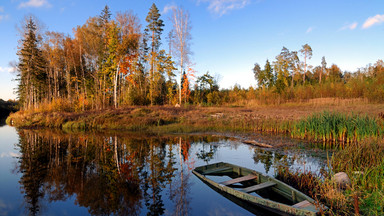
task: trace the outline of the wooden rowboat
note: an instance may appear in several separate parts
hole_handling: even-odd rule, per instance
[[[219,192],[231,195],[241,200],[250,205],[255,205],[281,215],[316,215],[328,208],[321,205],[321,210],[319,205],[315,205],[315,201],[301,192],[276,179],[262,174],[253,170],[227,163],[220,162],[195,168],[192,172],[205,183]]]

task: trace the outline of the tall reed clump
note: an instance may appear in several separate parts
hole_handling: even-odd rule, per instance
[[[363,116],[355,114],[346,114],[325,111],[321,113],[316,113],[303,120],[301,120],[294,124],[291,134],[294,137],[316,141],[322,141],[325,143],[340,143],[342,148],[346,144],[357,143],[366,138],[377,138],[383,134],[383,129],[381,120],[367,116],[368,115]]]
[[[352,185],[351,188],[350,193],[359,195],[360,208],[364,215],[384,215],[384,139],[376,140],[372,139],[368,139],[358,144],[351,144],[344,149],[335,153],[331,160],[332,169],[334,173],[342,171],[347,173],[351,180]]]

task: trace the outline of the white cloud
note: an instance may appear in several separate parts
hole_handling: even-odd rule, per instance
[[[41,7],[51,7],[51,4],[47,1],[49,0],[27,0],[29,1],[20,3],[19,8],[34,7],[36,8]]]
[[[313,31],[314,28],[313,27],[309,27],[306,32],[307,34]]]
[[[9,73],[14,72],[16,69],[12,67],[0,67],[0,72],[4,72]]]
[[[0,22],[3,20],[5,20],[9,18],[9,15],[7,14],[1,14],[2,13],[4,13],[4,7],[0,6],[0,17]]]
[[[3,152],[0,154],[0,158],[5,158],[12,157],[15,158],[13,157],[18,157],[22,156],[18,153],[12,152]]]
[[[382,15],[378,14],[373,17],[369,17],[364,23],[362,27],[364,29],[370,28],[372,26],[376,24],[380,24],[380,23],[384,22],[384,14]]]
[[[340,31],[350,29],[348,30],[353,30],[357,27],[358,23],[357,22],[353,22],[355,23],[348,24],[344,26],[339,29]]]
[[[208,2],[208,9],[210,12],[218,15],[221,16],[228,13],[229,11],[243,8],[250,3],[251,0],[200,0],[197,2]]]
[[[168,13],[170,11],[174,9],[175,7],[176,9],[176,5],[170,4],[172,5],[169,4],[167,5],[163,8],[162,15],[163,13],[163,15]]]
[[[4,20],[9,18],[9,15],[0,15],[0,21]]]

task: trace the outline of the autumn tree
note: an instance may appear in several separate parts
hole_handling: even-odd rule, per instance
[[[80,95],[80,89],[79,85],[81,82],[80,78],[79,61],[78,50],[75,41],[69,36],[67,36],[63,38],[63,47],[66,69],[66,76],[67,98],[71,103],[73,99],[78,100]],[[74,98],[72,96],[73,94]]]
[[[340,82],[342,78],[342,72],[340,68],[335,64],[332,64],[330,68],[327,70],[329,70],[329,74],[328,78],[330,82]]]
[[[191,92],[190,89],[190,82],[187,75],[184,70],[182,77],[181,84],[182,88],[181,91],[181,95],[184,100],[184,102],[185,104],[188,100]]]
[[[66,85],[66,83],[70,84],[70,81],[64,79],[70,79],[69,70],[70,69],[66,68],[66,72],[64,73],[65,64],[64,51],[64,36],[62,33],[54,32],[46,32],[46,39],[43,44],[43,51],[44,57],[47,62],[48,80],[48,92],[49,96],[48,97],[49,101],[52,99],[60,98],[63,93],[61,93],[61,87]],[[66,86],[66,90],[70,92],[70,86]]]
[[[92,100],[92,107],[98,109],[102,109],[102,101],[103,95],[102,91],[103,85],[103,77],[101,63],[101,53],[103,53],[104,47],[104,39],[102,38],[100,24],[100,17],[92,17],[87,20],[85,24],[76,28],[75,32],[76,38],[79,43],[79,48],[83,59],[81,59],[84,71],[86,68],[88,75],[92,78],[84,81],[88,84],[87,91],[88,99]]]
[[[117,49],[118,67],[116,71],[114,82],[114,103],[115,109],[118,105],[118,98],[123,98],[124,91],[122,87],[123,83],[125,84],[128,96],[130,95],[132,87],[138,86],[134,78],[136,73],[138,73],[136,65],[138,60],[139,54],[140,40],[142,36],[140,29],[141,27],[139,19],[133,12],[118,12],[116,16],[116,21],[118,24],[119,29],[120,41]]]
[[[188,11],[187,11],[180,7],[174,7],[172,10],[171,20],[173,25],[174,37],[174,53],[178,60],[178,64],[180,67],[180,71],[179,94],[179,102],[181,105],[182,91],[181,93],[183,75],[182,75],[186,65],[189,61],[189,57],[191,53],[190,51],[191,31],[191,23]]]
[[[190,87],[191,79],[195,77],[195,73],[196,73],[194,69],[190,67],[188,67],[186,71],[183,72],[182,80],[181,81],[182,87],[181,92],[182,90],[182,98],[184,99],[184,103],[187,103],[189,99],[189,97],[191,93]]]

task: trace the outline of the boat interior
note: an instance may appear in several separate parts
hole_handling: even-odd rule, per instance
[[[316,207],[304,198],[301,193],[298,193],[290,187],[274,179],[251,170],[236,166],[229,166],[225,163],[219,163],[217,164],[209,165],[196,171],[215,182],[219,183],[220,185],[229,187],[239,191],[247,193],[252,195],[258,197],[270,200],[292,206],[298,208],[312,209]]]

